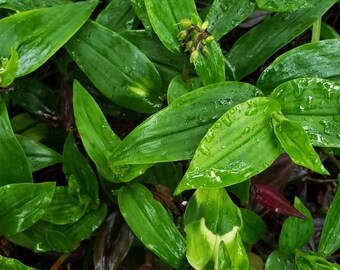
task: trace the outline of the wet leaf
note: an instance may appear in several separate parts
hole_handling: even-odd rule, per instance
[[[295,264],[294,257],[291,255],[287,255],[283,253],[278,250],[274,250],[269,256],[266,261],[265,268],[265,270],[270,270],[274,269],[279,270],[297,270],[297,268]]]
[[[24,0],[26,1],[18,0],[2,0],[0,4],[0,8],[5,8],[14,10],[19,11],[23,11],[41,8],[44,8],[59,5],[67,4],[71,2],[70,0],[42,0],[38,1],[32,0]]]
[[[299,10],[294,12],[280,13],[276,14],[254,27],[239,39],[231,49],[228,54],[228,58],[232,66],[235,66],[235,73],[238,80],[246,76],[254,71],[266,61],[271,56],[282,47],[304,31],[309,28],[311,24],[322,16],[337,0],[325,0],[321,1],[317,0],[309,0],[315,7],[312,8]]]
[[[27,159],[24,152],[19,143],[13,132],[8,116],[7,109],[5,103],[0,96],[0,187],[7,184],[17,183],[32,182],[32,173]]]
[[[149,35],[152,31],[152,28],[147,12],[144,0],[130,0],[130,2],[133,8],[135,13],[139,19],[140,19],[143,24],[144,27],[148,33]]]
[[[275,12],[289,12],[294,11],[300,9],[312,8],[313,6],[310,1],[306,0],[256,0],[258,7],[261,9],[267,10]]]
[[[298,197],[295,197],[294,204],[295,209],[296,209],[306,217],[306,219],[302,220],[294,217],[290,217],[285,220],[282,227],[279,240],[279,250],[287,254],[293,254],[295,250],[299,249],[308,243],[313,235],[314,231],[314,221],[312,216],[308,209],[305,207]]]
[[[253,244],[257,243],[266,230],[266,225],[262,219],[257,214],[250,210],[245,208],[240,208],[241,214],[242,214],[243,226],[243,230],[241,231],[241,235],[242,241],[248,244]]]
[[[22,270],[36,270],[35,268],[27,266],[23,264],[19,261],[15,259],[11,258],[4,257],[0,255],[0,269],[6,269],[11,270],[9,269]]]
[[[98,2],[96,1],[88,1],[73,3],[47,8],[37,9],[27,12],[23,12],[12,15],[0,20],[0,40],[6,40],[0,48],[0,57],[9,57],[11,48],[16,48],[19,56],[19,64],[16,76],[19,77],[27,74],[35,70],[43,64],[70,39],[72,35],[78,31],[88,18]]]
[[[187,171],[175,192],[176,195],[190,188],[207,187],[223,187],[242,182],[266,169],[279,155],[281,151],[281,147],[275,136],[274,132],[270,124],[271,120],[271,113],[280,111],[280,105],[275,100],[262,97],[250,99],[230,109],[218,120],[214,124],[205,135],[198,147]],[[253,145],[257,145],[256,149]]]
[[[285,117],[291,120],[298,122],[304,129],[308,135],[313,146],[328,147],[340,147],[340,136],[339,132],[340,128],[340,114],[338,109],[340,100],[340,83],[321,79],[311,78],[300,78],[284,83],[277,87],[270,96],[278,101],[281,105],[281,110]]]
[[[134,129],[113,152],[109,162],[111,166],[126,164],[140,164],[184,160],[192,158],[194,152],[198,144],[210,126],[226,111],[236,105],[249,99],[259,94],[258,89],[248,84],[237,82],[225,82],[223,83],[209,85],[191,92],[177,99],[167,107],[151,116],[145,121]]]
[[[68,51],[77,64],[103,95],[113,102],[121,106],[138,112],[147,113],[151,113],[159,110],[162,106],[162,102],[159,98],[162,88],[162,84],[157,70],[147,57],[132,44],[119,35],[107,28],[97,23],[89,21],[78,31],[66,45]]]
[[[298,270],[306,270],[323,269],[338,270],[340,269],[340,265],[335,263],[332,263],[326,260],[325,258],[317,256],[316,254],[310,253],[297,252],[296,257],[295,255],[295,260],[297,267]]]
[[[18,63],[19,59],[18,58],[18,54],[15,48],[13,46],[11,49],[11,54],[10,59],[4,58],[0,58],[1,63],[0,72],[0,87],[8,87],[14,80],[16,76],[16,74],[18,70]]]
[[[39,184],[31,183],[11,184],[0,187],[0,235],[9,236],[25,230],[30,227],[40,219],[47,209],[53,196],[55,189],[55,183],[43,183]]]
[[[276,87],[285,82],[296,78],[309,77],[329,79],[340,79],[340,61],[338,55],[340,48],[340,39],[334,39],[332,40],[326,40],[315,43],[304,44],[281,55],[270,65],[263,71],[257,83],[258,87],[266,93],[270,92]]]
[[[152,194],[142,185],[138,183],[135,183],[130,186],[121,188],[118,194],[118,201],[120,210],[124,218],[131,229],[143,244],[147,248],[156,254],[157,256],[170,265],[175,268],[182,268],[185,264],[185,253],[186,251],[184,238],[182,236],[166,210],[160,203],[153,199]]]
[[[290,216],[302,219],[306,219],[306,217],[296,209],[293,206],[282,194],[271,187],[267,185],[261,184],[253,184],[251,188],[252,193],[255,197],[256,201],[267,209],[272,211],[283,215]]]
[[[299,165],[304,166],[318,173],[323,174],[329,175],[328,171],[326,170],[321,161],[320,158],[313,148],[307,134],[299,123],[294,121],[289,120],[283,116],[277,113],[273,113],[272,116],[274,131],[276,136],[284,149],[291,158],[293,162]]]
[[[193,78],[189,78],[187,79],[183,78],[183,75],[177,75],[177,76],[173,78],[169,85],[167,93],[167,100],[168,104],[170,104],[176,99],[182,96],[183,95],[203,86],[201,79],[197,77]]]

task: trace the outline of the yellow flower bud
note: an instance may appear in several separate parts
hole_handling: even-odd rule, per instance
[[[190,50],[193,46],[193,41],[188,41],[186,44],[185,50],[184,51],[186,52]]]
[[[180,41],[184,40],[187,36],[187,31],[185,30],[183,30],[179,32],[177,36],[178,40]]]
[[[190,56],[190,63],[192,63],[196,61],[199,55],[199,51],[197,50],[196,50],[192,52]]]
[[[203,22],[203,24],[201,25],[201,29],[204,30],[206,30],[207,29],[209,25],[208,21],[207,21]]]
[[[191,20],[187,19],[182,19],[180,22],[180,24],[182,27],[189,28],[192,24]]]
[[[214,37],[213,36],[209,36],[205,39],[206,43],[211,43],[214,39]]]

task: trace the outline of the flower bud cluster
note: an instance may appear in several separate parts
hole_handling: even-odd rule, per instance
[[[185,29],[179,32],[177,37],[181,44],[181,48],[186,52],[190,53],[190,61],[191,63],[195,62],[198,57],[200,52],[202,52],[204,56],[209,54],[207,47],[206,49],[206,44],[211,42],[215,39],[212,37],[207,30],[208,26],[208,21],[203,22],[201,25],[195,25],[188,19],[184,19],[180,21],[180,25]]]

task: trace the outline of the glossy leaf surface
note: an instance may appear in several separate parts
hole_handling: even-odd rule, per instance
[[[285,82],[296,78],[307,77],[315,77],[329,79],[340,79],[340,60],[338,56],[338,53],[340,49],[340,39],[335,39],[333,40],[326,40],[315,43],[305,44],[289,51],[281,55],[270,65],[263,71],[257,83],[258,87],[266,93],[270,92],[279,85]]]
[[[0,255],[0,269],[6,269],[11,270],[9,269],[22,270],[36,270],[35,268],[27,266],[23,264],[19,261],[15,259],[11,258],[4,257]]]
[[[104,220],[107,213],[107,209],[105,204],[96,210],[88,212],[83,218],[74,223],[63,225],[55,225],[51,223],[43,221],[39,221],[28,229],[20,233],[8,237],[9,240],[17,244],[35,251],[36,252],[45,252],[49,251],[64,252],[68,252],[73,251],[82,240],[89,238],[92,234],[101,224]]]
[[[103,94],[112,101],[124,107],[140,112],[147,113],[151,113],[158,110],[163,105],[159,98],[162,88],[162,84],[158,73],[156,69],[149,59],[132,44],[111,30],[97,23],[88,21],[66,45],[68,52],[91,81],[98,89]]]
[[[201,79],[196,77],[194,78],[188,78],[186,81],[183,77],[183,75],[179,75],[175,77],[174,77],[170,83],[168,88],[167,95],[167,100],[168,104],[170,104],[176,99],[183,95],[203,86]]]
[[[293,217],[290,217],[285,220],[282,227],[279,240],[279,250],[287,254],[293,254],[295,250],[302,248],[303,246],[307,244],[313,235],[314,231],[314,221],[312,216],[308,209],[306,208],[298,197],[295,197],[294,203],[294,207],[307,218],[304,220]]]
[[[35,9],[40,8],[44,8],[58,5],[67,4],[71,2],[70,0],[42,0],[38,1],[32,0],[24,0],[26,1],[18,0],[2,0],[0,3],[0,8],[6,8],[18,11],[23,11]]]
[[[256,0],[257,6],[261,9],[267,10],[275,12],[289,12],[294,11],[300,9],[312,8],[313,6],[310,1],[306,0],[269,0],[271,1],[265,0]]]
[[[99,172],[108,180],[114,182],[129,181],[144,172],[151,165],[123,167],[121,178],[117,175],[108,167],[107,162],[109,156],[112,151],[114,151],[120,142],[118,137],[111,129],[99,107],[89,93],[76,81],[74,83],[74,93],[73,97],[75,118],[78,130],[87,153],[96,165]]]
[[[309,78],[300,78],[282,84],[275,89],[271,95],[271,97],[277,100],[281,105],[281,110],[285,117],[296,122],[300,123],[309,136],[312,145],[323,147],[340,147],[340,139],[339,135],[340,125],[340,113],[339,109],[340,93],[340,83],[326,80]]]
[[[240,211],[236,205],[231,200],[225,190],[226,189],[198,189],[190,200],[186,209],[184,220],[187,244],[187,257],[191,265],[196,269],[248,269],[248,259],[239,234],[243,225]]]
[[[276,14],[254,27],[239,39],[232,48],[228,54],[228,58],[231,64],[235,69],[236,78],[240,79],[253,72],[278,50],[309,27],[315,21],[319,18],[337,1],[335,0],[325,0],[321,1],[317,0],[312,0],[310,1],[315,7],[307,9],[303,9],[295,12],[279,13]]]
[[[149,17],[153,29],[160,39],[166,48],[173,52],[179,52],[180,44],[177,38],[178,33],[182,30],[180,25],[180,21],[184,19],[188,19],[192,21],[196,25],[200,23],[201,21],[198,14],[196,10],[195,2],[192,0],[183,0],[179,2],[175,0],[162,1],[154,0],[145,0],[145,4]]]
[[[16,76],[23,76],[33,71],[39,67],[44,63],[73,36],[85,22],[88,18],[98,2],[94,1],[87,1],[85,2],[71,3],[66,5],[62,5],[43,9],[36,9],[31,11],[23,12],[10,16],[0,20],[0,40],[6,40],[0,48],[0,56],[7,57],[10,55],[10,49],[14,47],[17,49],[19,57],[19,64]]]
[[[11,50],[11,54],[10,59],[4,58],[0,58],[1,63],[0,72],[0,87],[8,87],[14,80],[15,79],[18,68],[19,61],[18,57],[18,53],[14,47],[12,47]]]
[[[13,184],[0,187],[0,235],[9,236],[22,231],[28,228],[38,221],[47,209],[53,196],[55,188],[55,183],[42,183],[41,184],[29,183]]]
[[[279,270],[297,270],[297,268],[295,264],[294,257],[291,255],[287,255],[283,253],[278,250],[274,250],[269,256],[266,261],[265,268],[265,270],[270,270],[274,269]]]
[[[338,264],[327,261],[327,259],[318,256],[312,253],[308,253],[298,252],[295,257],[295,260],[297,267],[298,270],[313,270],[317,269],[334,270],[338,270],[340,269],[340,265]]]
[[[274,131],[276,136],[284,149],[291,158],[293,162],[297,164],[308,168],[312,170],[321,174],[325,174],[329,175],[328,171],[324,167],[318,155],[313,148],[310,141],[308,136],[301,125],[297,122],[289,120],[283,116],[277,113],[273,113],[272,115]]]
[[[7,109],[5,103],[0,96],[0,186],[8,184],[17,183],[32,182],[32,175],[30,167],[27,159],[24,152],[19,143],[13,132],[8,116]]]
[[[62,162],[62,156],[58,153],[52,149],[28,137],[20,135],[16,135],[16,138],[24,151],[28,162],[32,172],[34,172],[46,167],[57,164]]]
[[[249,0],[217,0],[213,1],[208,13],[206,19],[209,23],[208,30],[211,35],[213,35],[216,40],[219,40],[221,37],[229,32],[250,15],[253,11],[255,7],[255,3]]]
[[[248,244],[253,244],[257,243],[266,230],[266,225],[262,219],[257,214],[250,210],[245,208],[240,208],[241,213],[242,215],[243,225],[243,229],[241,233],[242,241]]]
[[[144,0],[130,0],[130,2],[133,8],[135,13],[139,19],[140,19],[143,24],[144,27],[149,34],[152,32],[152,28],[147,12]]]
[[[280,111],[280,104],[272,99],[261,97],[251,99],[232,108],[216,121],[203,138],[198,147],[187,171],[175,192],[177,194],[191,188],[206,187],[223,187],[242,182],[267,168],[279,155],[281,151],[281,147],[275,136],[274,132],[270,124],[271,120],[271,113]],[[253,144],[258,145],[255,149]],[[258,147],[262,149],[259,153]]]
[[[194,152],[198,144],[210,126],[224,113],[230,108],[255,96],[260,94],[257,88],[247,84],[236,82],[226,82],[222,83],[209,85],[191,92],[177,99],[167,107],[158,112],[150,117],[131,132],[114,151],[110,159],[110,164],[136,164],[184,160],[192,158]]]
[[[172,267],[179,268],[183,267],[185,262],[185,253],[186,251],[184,239],[173,222],[165,208],[157,201],[153,199],[152,194],[142,185],[138,183],[135,183],[130,186],[121,188],[118,194],[118,201],[120,210],[124,218],[131,229],[144,245]]]
[[[318,248],[318,253],[324,257],[328,257],[338,249],[340,248],[340,214],[338,210],[340,206],[340,191],[339,186],[336,194],[328,210],[324,224]],[[338,177],[338,178],[340,182],[340,177]]]

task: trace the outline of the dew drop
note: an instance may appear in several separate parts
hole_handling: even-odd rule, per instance
[[[222,117],[221,121],[227,126],[231,126],[232,122],[229,117],[229,115],[226,115]]]
[[[211,153],[209,149],[203,144],[201,144],[198,148],[199,151],[204,155],[210,155]]]
[[[213,132],[212,131],[208,131],[205,136],[204,138],[206,141],[206,142],[210,143],[214,138],[215,136]]]
[[[246,134],[250,132],[250,128],[248,127],[246,127],[243,133],[244,134]]]
[[[248,106],[249,106],[245,113],[246,116],[250,116],[254,115],[258,113],[258,109],[256,105],[251,103],[249,103]]]
[[[307,104],[310,105],[312,103],[313,99],[313,97],[312,96],[308,96],[307,99]]]
[[[223,98],[225,99],[220,99],[218,102],[222,105],[230,105],[232,103],[232,99],[228,98]]]

